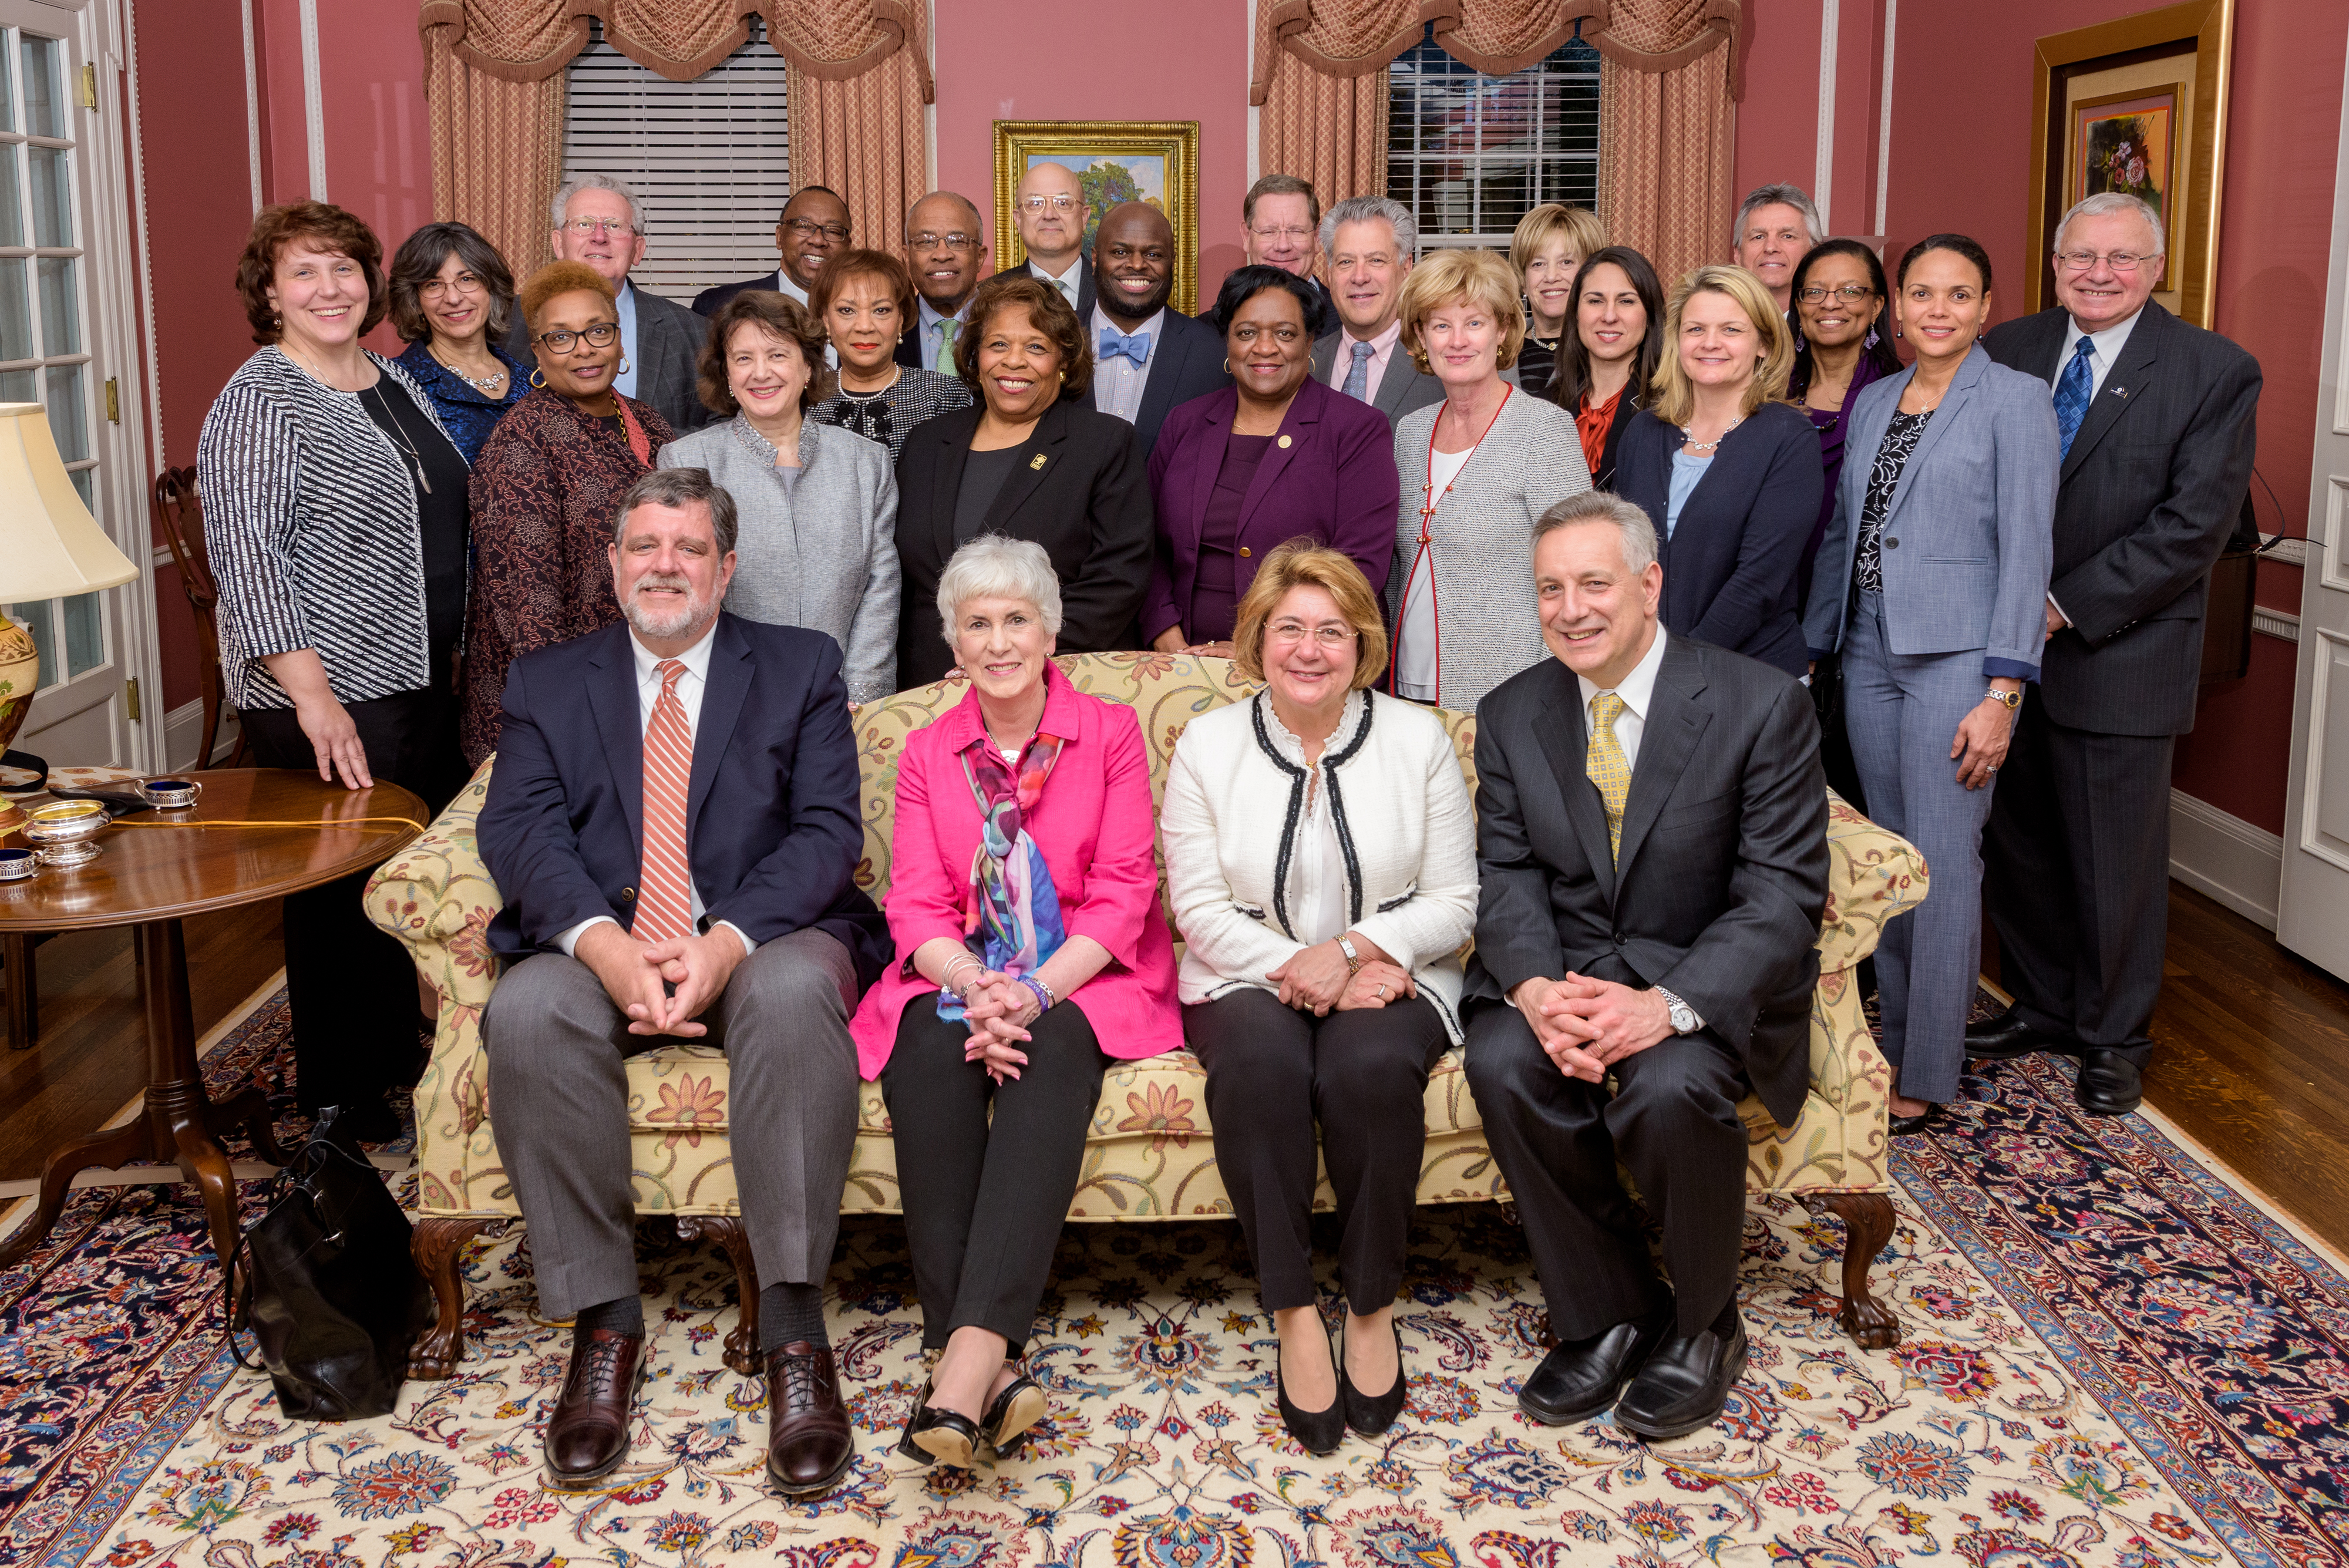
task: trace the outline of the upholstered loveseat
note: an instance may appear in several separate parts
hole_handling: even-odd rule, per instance
[[[378,871],[367,894],[374,922],[407,944],[440,998],[436,1047],[415,1095],[419,1216],[414,1251],[439,1294],[440,1322],[415,1347],[410,1374],[425,1379],[451,1376],[462,1351],[459,1252],[485,1226],[521,1215],[493,1137],[480,1019],[498,976],[483,931],[502,901],[479,857],[473,831],[494,759],[418,841]],[[1868,1267],[1890,1234],[1886,1103],[1890,1075],[1868,1029],[1851,971],[1875,948],[1883,922],[1923,898],[1927,869],[1914,847],[1831,799],[1832,873],[1812,1032],[1810,1097],[1796,1126],[1780,1128],[1753,1098],[1742,1107],[1750,1133],[1749,1190],[1783,1193],[1838,1213],[1847,1225],[1841,1323],[1867,1347],[1896,1342],[1898,1320],[1867,1292]],[[747,1376],[754,1369],[756,1290],[727,1144],[728,1062],[714,1049],[679,1043],[633,1057],[627,1073],[638,1213],[675,1216],[682,1234],[709,1236],[726,1247],[740,1273],[742,1320],[727,1340],[728,1363]],[[1232,1212],[1213,1157],[1199,1064],[1186,1052],[1113,1065],[1104,1083],[1070,1218],[1081,1220],[1162,1220]],[[1152,654],[1067,656],[1059,662],[1080,689],[1135,707],[1153,755],[1153,790],[1160,789],[1176,736],[1189,719],[1253,691],[1228,660]],[[856,878],[878,902],[888,885],[895,765],[905,737],[962,698],[960,683],[936,682],[865,706],[857,715],[866,844]],[[1418,1196],[1425,1203],[1506,1198],[1455,1050],[1433,1073],[1426,1095],[1427,1142]],[[843,1212],[898,1211],[891,1127],[876,1084],[864,1084]],[[1446,713],[1462,766],[1474,785],[1474,718]]]

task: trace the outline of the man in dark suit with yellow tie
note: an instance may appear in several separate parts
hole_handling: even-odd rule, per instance
[[[1794,1125],[1806,1097],[1816,943],[1827,890],[1826,798],[1816,718],[1802,684],[1760,661],[1663,631],[1655,530],[1640,507],[1604,493],[1586,493],[1556,504],[1537,524],[1532,560],[1545,641],[1552,656],[1501,684],[1478,704],[1475,753],[1481,896],[1467,996],[1466,1073],[1490,1145],[1519,1211],[1557,1343],[1521,1390],[1520,1409],[1542,1424],[1577,1424],[1613,1410],[1617,1427],[1658,1441],[1698,1429],[1717,1417],[1746,1360],[1746,1334],[1737,1310],[1747,1140],[1735,1106],[1752,1091],[1782,1125]],[[1670,1285],[1658,1276],[1620,1163],[1661,1230]]]

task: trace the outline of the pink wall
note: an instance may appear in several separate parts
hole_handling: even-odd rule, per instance
[[[1195,119],[1200,122],[1201,303],[1242,260],[1240,207],[1247,187],[1247,9],[1236,0],[1203,5],[1167,4],[1163,0],[944,0],[935,6],[938,185],[965,194],[978,204],[993,244],[993,120],[1031,119]],[[1047,47],[1047,40],[1099,39],[1090,51]]]

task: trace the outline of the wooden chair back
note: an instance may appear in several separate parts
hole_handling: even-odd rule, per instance
[[[195,767],[211,767],[223,707],[224,683],[219,659],[216,617],[217,585],[210,566],[195,468],[166,468],[154,481],[153,508],[156,524],[171,554],[197,625],[200,693],[203,705],[202,731]],[[240,765],[243,753],[243,738],[241,732],[229,765]]]

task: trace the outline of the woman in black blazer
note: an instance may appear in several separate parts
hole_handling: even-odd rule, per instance
[[[1061,292],[1023,271],[994,275],[975,292],[957,347],[957,369],[981,403],[927,421],[911,432],[899,461],[896,535],[902,581],[897,678],[907,688],[938,679],[955,666],[951,650],[939,636],[936,589],[946,564],[961,545],[984,533],[1032,541],[1044,546],[1061,582],[1061,652],[1087,652],[1139,647],[1138,618],[1154,556],[1154,517],[1144,466],[1129,423],[1083,405],[1094,362],[1074,313]]]
[[[1613,490],[1621,438],[1635,413],[1648,400],[1665,342],[1663,290],[1650,261],[1634,248],[1610,245],[1595,250],[1578,268],[1572,293],[1574,304],[1568,331],[1563,336],[1547,392],[1575,421],[1595,490]]]
[[[1638,411],[1620,440],[1614,489],[1647,510],[1662,541],[1663,592],[1661,618],[1668,631],[1741,652],[1801,678],[1809,664],[1796,594],[1796,572],[1821,504],[1825,481],[1817,437],[1805,415],[1782,400],[1792,357],[1791,335],[1764,286],[1744,268],[1716,265],[1698,268],[1674,291],[1666,317],[1667,345],[1647,407]]]

